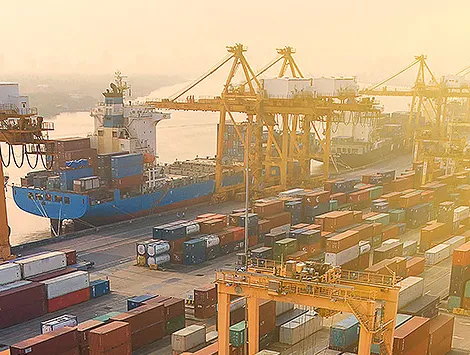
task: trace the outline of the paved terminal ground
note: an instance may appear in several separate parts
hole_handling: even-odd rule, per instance
[[[184,298],[193,292],[194,287],[213,282],[215,270],[223,268],[234,268],[237,256],[233,254],[194,266],[173,265],[163,272],[135,266],[135,242],[151,238],[152,226],[169,222],[178,218],[176,211],[159,216],[154,216],[100,229],[74,239],[58,241],[24,250],[24,254],[30,254],[38,251],[71,248],[76,249],[80,260],[89,260],[95,262],[95,267],[91,272],[91,279],[110,278],[112,294],[60,311],[5,329],[0,330],[0,344],[9,345],[36,335],[40,334],[40,322],[66,313],[76,315],[81,322],[112,311],[126,311],[126,298],[136,295],[153,293]],[[332,319],[326,319],[324,329],[294,346],[289,348],[281,344],[273,344],[271,348],[287,355],[315,354],[328,345],[328,326],[345,315],[337,315]],[[448,295],[451,262],[450,258],[431,268],[427,268],[423,276],[425,280],[425,292],[445,299]],[[453,344],[455,350],[454,355],[470,354],[470,317],[456,316]],[[400,172],[411,165],[409,155],[391,161],[383,162],[367,168],[344,174],[341,176],[352,177],[387,169],[396,169]],[[186,210],[184,219],[195,219],[196,215],[214,211],[229,214],[233,209],[243,207],[243,202],[228,202],[217,206],[205,205],[194,206]],[[136,354],[155,354],[162,355],[171,354],[170,336],[137,352]],[[419,240],[419,230],[414,230],[401,236],[401,240]],[[201,322],[193,319],[191,308],[187,308],[187,325]],[[215,330],[215,319],[205,322],[210,330]],[[445,300],[441,311],[445,312]]]

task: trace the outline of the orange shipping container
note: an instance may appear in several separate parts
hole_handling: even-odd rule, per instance
[[[326,240],[326,252],[331,253],[337,253],[347,249],[359,243],[359,232],[357,231],[350,230],[345,232],[338,234]]]
[[[406,262],[406,276],[417,276],[424,272],[425,266],[425,258],[421,257],[413,257]]]
[[[444,355],[451,351],[454,326],[454,316],[441,314],[430,320],[429,340],[429,346],[428,355]]]
[[[454,250],[452,258],[452,264],[458,266],[465,266],[470,265],[470,242],[467,242]]]
[[[354,219],[354,215],[353,211],[333,211],[325,214],[323,229],[326,231],[334,231],[337,229],[353,224]]]

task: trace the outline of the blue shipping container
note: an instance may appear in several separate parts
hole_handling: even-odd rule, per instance
[[[90,282],[90,297],[93,298],[97,298],[110,293],[110,284],[109,280],[96,280]]]
[[[64,191],[67,190],[73,190],[73,181],[81,178],[86,177],[94,176],[93,168],[89,167],[85,167],[87,168],[83,168],[72,170],[65,170],[61,171],[59,175],[60,177],[60,189]]]
[[[141,306],[145,302],[149,300],[158,296],[159,295],[151,294],[146,294],[139,296],[135,296],[131,298],[127,299],[127,309],[128,311],[136,308]]]
[[[143,164],[143,155],[140,153],[135,153],[131,154],[126,154],[114,156],[111,157],[111,164],[112,168],[124,167],[137,166],[142,166]]]
[[[184,242],[183,247],[183,265],[190,265],[197,264],[201,263],[205,261],[206,253],[206,241],[197,238]]]
[[[359,340],[360,323],[358,321],[355,316],[350,316],[333,325],[330,329],[330,335],[329,348],[335,350],[346,351],[357,343]]]

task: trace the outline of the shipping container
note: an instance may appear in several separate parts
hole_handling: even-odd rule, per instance
[[[396,329],[395,328],[393,347],[393,354],[400,355],[427,355],[429,340],[430,320],[422,317],[414,317],[408,321]]]
[[[87,288],[90,286],[89,281],[89,276],[87,272],[81,271],[75,271],[75,272],[49,279],[42,282],[46,285],[47,298],[51,299],[73,292]]]
[[[454,250],[452,258],[452,265],[454,265],[465,266],[470,265],[470,242],[467,242]]]
[[[90,289],[88,286],[87,288],[68,293],[51,299],[47,299],[47,308],[49,313],[55,312],[55,311],[67,308],[71,306],[85,302],[90,299]]]
[[[406,276],[417,276],[424,272],[425,266],[425,259],[421,257],[414,257],[406,261]]]
[[[98,279],[100,280],[95,280],[90,282],[90,297],[93,298],[97,298],[110,293],[110,284],[109,280],[104,280]]]
[[[146,295],[136,296],[132,297],[127,299],[127,309],[128,311],[141,306],[147,301],[151,299],[155,298],[159,295],[151,294],[144,294]]]
[[[358,244],[359,240],[359,231],[350,230],[345,232],[338,234],[327,239],[326,243],[326,247],[325,251],[328,253],[339,253],[354,246],[354,245]]]
[[[400,309],[401,313],[429,318],[433,318],[438,315],[439,309],[440,297],[426,294],[413,301],[404,307]]]
[[[397,283],[397,286],[400,287],[398,303],[398,309],[400,309],[422,296],[424,291],[424,280],[422,277],[410,276]]]
[[[93,320],[89,320],[82,323],[78,324],[77,328],[79,340],[79,354],[82,355],[90,355],[89,342],[89,332],[94,329],[103,325],[104,325],[104,323],[100,321]]]
[[[358,320],[353,316],[350,316],[331,326],[330,330],[329,343],[329,348],[334,350],[345,351],[351,348],[358,342],[359,338],[360,324]]]
[[[206,329],[204,325],[191,325],[172,334],[171,339],[172,350],[178,352],[183,352],[205,343]]]
[[[59,355],[68,354],[69,351],[78,350],[79,342],[77,329],[73,328],[61,328],[61,329],[37,336],[15,344],[10,347],[10,351],[12,355],[22,355],[26,354],[37,355]]]
[[[120,355],[132,355],[131,336],[130,326],[128,323],[117,321],[112,322],[91,330],[89,333],[89,347],[90,355],[99,355],[112,354],[116,353]]]
[[[325,263],[327,263],[336,266],[340,266],[358,257],[360,252],[359,244],[356,245],[351,247],[338,253],[325,253]]]
[[[428,355],[444,355],[451,351],[452,345],[454,325],[454,316],[441,314],[430,320],[429,338],[429,346]]]
[[[32,277],[41,274],[57,270],[63,268],[67,267],[67,262],[65,253],[61,252],[51,252],[43,254],[34,256],[14,261],[16,264],[20,265],[21,269],[22,277],[25,278]]]
[[[6,263],[2,265],[0,265],[0,285],[8,284],[17,281],[21,280],[21,270],[20,265],[12,263]]]
[[[449,249],[449,254],[452,255],[455,249],[459,247],[464,244],[465,244],[465,236],[455,236],[443,242],[442,244],[446,244],[449,245],[450,251]]]
[[[76,327],[78,324],[78,320],[77,316],[69,315],[62,315],[64,316],[56,317],[56,318],[41,322],[41,334],[47,333],[66,327]]]
[[[317,312],[311,310],[304,314],[296,318],[291,321],[280,326],[279,333],[279,342],[286,344],[292,345],[297,343],[322,329],[322,319]]]
[[[446,259],[450,256],[450,246],[446,244],[440,244],[430,249],[425,252],[425,261],[426,265],[435,265]]]
[[[240,347],[247,342],[247,334],[246,321],[242,321],[230,326],[229,333],[229,340],[230,344],[236,347]]]

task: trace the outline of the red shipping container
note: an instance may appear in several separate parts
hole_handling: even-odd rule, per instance
[[[418,317],[413,317],[401,326],[395,329],[394,335],[393,350],[393,355],[425,355],[427,354],[429,339],[430,321],[428,318]],[[421,345],[424,341],[425,346]]]
[[[215,284],[211,284],[200,287],[194,289],[194,299],[195,307],[197,307],[197,305],[209,305],[216,304],[217,302],[217,285]]]
[[[131,334],[131,338],[132,348],[133,351],[161,339],[166,336],[165,322],[161,320],[161,322],[153,324],[136,332]]]
[[[181,238],[176,240],[168,241],[170,245],[170,251],[175,252],[182,252],[184,243],[186,240],[185,238]]]
[[[330,198],[330,191],[317,191],[319,192],[315,192],[309,193],[303,196],[303,204],[305,205],[312,206],[316,206],[320,204],[321,203],[325,203],[329,202]]]
[[[373,236],[376,236],[382,234],[383,225],[380,223],[373,223],[371,224],[373,227]]]
[[[290,224],[291,224],[291,213],[289,212],[284,212],[269,216],[265,218],[271,221],[271,228],[275,228],[283,225]]]
[[[359,243],[359,231],[349,230],[347,231],[333,236],[326,241],[326,252],[331,253],[337,253],[347,249]]]
[[[291,230],[303,229],[308,227],[311,225],[304,223],[301,223],[291,226]]]
[[[72,265],[77,263],[77,257],[76,250],[72,249],[64,249],[59,251],[66,253],[66,262],[67,266]]]
[[[370,262],[371,252],[366,252],[368,253],[361,254],[358,259],[358,264],[357,268],[361,271],[366,269],[370,266]]]
[[[90,288],[86,288],[81,290],[80,290],[61,296],[51,299],[47,301],[48,312],[50,313],[78,304],[88,301],[90,298]]]
[[[203,306],[201,305],[198,307],[195,306],[194,311],[194,317],[198,319],[207,319],[211,318],[215,316],[217,311],[217,307],[216,304],[212,304],[214,305],[207,305]]]
[[[257,235],[253,235],[248,237],[248,246],[251,247],[252,247],[258,244],[258,237]]]
[[[283,211],[284,209],[284,201],[280,199],[279,200],[265,201],[257,203],[254,204],[254,212],[258,214],[260,218],[265,218],[263,217],[274,215],[272,214],[277,214]]]
[[[331,195],[330,196],[330,200],[334,200],[338,201],[338,204],[341,205],[346,204],[348,200],[348,195],[345,193],[336,193]]]
[[[165,319],[164,313],[164,309],[163,304],[146,304],[139,307],[112,317],[110,321],[117,321],[129,323],[131,331],[131,335],[135,333]]]
[[[196,218],[196,220],[199,220],[204,219],[209,220],[213,218],[213,217],[217,215],[214,213],[205,213],[207,214],[198,215]]]
[[[382,241],[385,241],[389,239],[398,239],[399,229],[398,225],[394,224],[392,225],[384,226],[382,230]]]
[[[132,351],[131,346],[131,338],[130,325],[125,322],[114,321],[110,323],[94,329],[89,332],[89,343],[90,355],[101,355],[108,354],[131,355]]]
[[[372,224],[361,224],[361,225],[351,228],[350,230],[359,232],[358,233],[358,240],[363,241],[367,240],[371,241],[374,235],[374,229]]]
[[[204,234],[211,234],[220,232],[226,227],[226,223],[224,223],[224,221],[220,219],[212,219],[207,221],[201,222],[199,223],[200,227],[200,232]]]
[[[419,257],[413,257],[406,262],[406,276],[417,276],[424,272],[425,266],[425,258]]]
[[[432,202],[434,199],[434,191],[430,190],[426,190],[421,193],[421,203],[423,203]]]
[[[276,327],[276,301],[259,300],[259,335],[262,336],[267,334],[271,331]]]
[[[434,318],[430,320],[430,327],[429,350],[428,355],[444,355],[451,351],[452,345],[452,341],[454,326],[454,321],[455,317],[448,315],[441,314]]]
[[[368,218],[373,217],[379,214],[380,213],[374,212],[371,212],[363,214],[362,219],[362,220],[366,220]]]
[[[353,223],[361,223],[362,221],[363,212],[361,211],[352,211],[353,213]]]
[[[174,318],[181,315],[185,314],[185,302],[183,299],[177,298],[171,298],[163,302],[165,318],[167,320]]]
[[[189,354],[196,355],[217,355],[218,353],[218,342],[214,343],[201,349],[193,353],[184,353],[180,355],[186,354],[189,355]]]
[[[71,350],[76,349],[78,350],[78,333],[76,329],[67,327],[58,330],[40,335],[26,340],[13,345],[10,348],[11,355],[21,355],[25,354],[38,355],[61,355]]]
[[[233,230],[225,230],[227,231],[222,231],[217,234],[218,238],[219,236],[220,243],[219,245],[221,246],[229,244],[233,242],[234,240],[234,234]]]
[[[411,193],[410,193],[400,196],[399,201],[399,206],[402,208],[406,208],[414,206],[421,203],[422,200],[420,191],[416,191]]]
[[[470,264],[470,242],[467,242],[454,250],[452,258],[452,264],[455,265],[466,266]]]
[[[143,303],[146,305],[163,305],[163,301],[164,302],[171,299],[172,297],[160,295],[160,296],[155,297],[148,300]]]
[[[224,225],[227,226],[227,222],[228,218],[227,215],[223,214],[215,214],[212,218],[212,219],[219,220],[223,221]]]
[[[264,220],[259,220],[258,225],[258,230],[260,234],[262,234],[269,233],[271,229],[271,221],[262,219]]]
[[[244,240],[245,236],[245,232],[243,227],[234,227],[229,230],[232,232],[233,232],[233,241],[240,241]]]
[[[348,202],[355,203],[359,203],[364,202],[370,200],[370,192],[367,190],[358,190],[360,191],[353,192],[348,195]]]
[[[170,255],[170,262],[174,264],[182,264],[183,262],[183,252],[171,252]]]
[[[74,137],[65,138],[57,139],[53,141],[56,154],[57,153],[63,153],[71,151],[87,149],[91,148],[90,147],[90,138]]]
[[[77,328],[79,339],[79,343],[80,355],[89,355],[89,332],[94,329],[100,326],[104,325],[104,323],[100,321],[94,320],[88,320],[88,321],[81,323],[77,326]]]
[[[117,189],[119,189],[126,188],[143,184],[143,177],[142,173],[137,175],[128,176],[121,178],[117,179],[113,179],[111,183],[111,186]]]
[[[353,211],[333,211],[324,215],[323,230],[328,231],[335,231],[335,230],[349,225],[353,223],[354,219],[354,215]],[[316,219],[315,222],[316,224]]]
[[[309,259],[310,255],[310,253],[305,250],[300,250],[296,252],[287,256],[286,259],[288,260],[301,261],[305,261]]]
[[[77,270],[73,268],[65,268],[63,269],[47,273],[41,274],[37,276],[31,278],[27,278],[28,281],[38,282],[42,282],[49,279],[68,274],[74,272],[78,271]]]

